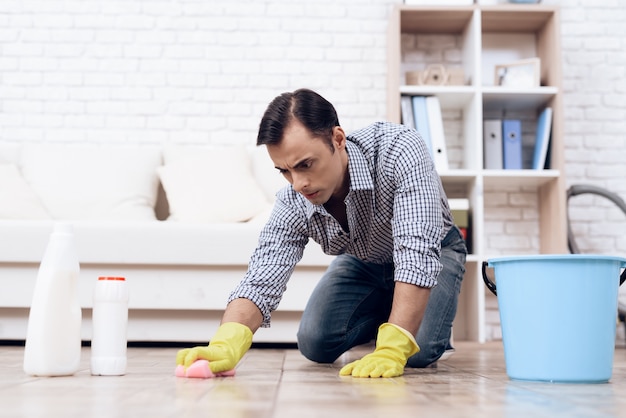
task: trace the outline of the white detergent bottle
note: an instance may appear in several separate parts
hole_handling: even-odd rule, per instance
[[[80,268],[75,245],[72,225],[67,223],[56,223],[39,268],[29,315],[23,367],[27,374],[37,376],[57,376],[72,375],[79,369],[81,353],[81,325],[82,315],[78,297],[78,280]]]

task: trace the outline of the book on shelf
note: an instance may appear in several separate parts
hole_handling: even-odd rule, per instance
[[[471,235],[470,206],[468,198],[449,198],[448,202],[453,220],[455,224],[459,229],[466,243],[466,244],[470,253]]]
[[[502,121],[503,163],[503,169],[522,169],[522,149],[521,126],[521,121],[514,119],[505,119]]]
[[[552,121],[552,107],[546,107],[541,113],[538,119],[535,139],[535,143],[532,168],[536,170],[540,170],[545,169],[551,133]]]
[[[500,170],[503,169],[503,153],[502,130],[502,121],[498,119],[488,119],[483,121],[483,143],[484,165],[484,169],[496,169]]]
[[[410,96],[401,96],[401,112],[402,124],[414,129],[416,128],[413,112],[412,99]]]
[[[412,102],[414,117],[415,128],[424,140],[431,155],[434,159],[433,153],[433,149],[431,139],[426,102],[426,96],[412,96],[411,98]]]
[[[441,108],[439,100],[437,96],[424,96],[417,95],[413,96],[401,96],[401,111],[402,123],[410,127],[412,122],[414,127],[423,139],[432,158],[437,171],[444,171],[449,169]]]
[[[437,171],[443,171],[448,170],[449,167],[445,137],[443,125],[443,120],[439,98],[436,96],[427,96],[426,101],[429,127],[430,131],[430,139],[432,146],[432,152],[435,165]]]

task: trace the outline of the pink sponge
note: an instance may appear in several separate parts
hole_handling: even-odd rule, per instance
[[[218,377],[235,376],[235,371],[234,369],[227,371],[214,374],[211,370],[209,366],[209,361],[201,359],[196,361],[185,370],[184,366],[178,365],[175,370],[175,374],[177,377],[198,378],[209,378]]]

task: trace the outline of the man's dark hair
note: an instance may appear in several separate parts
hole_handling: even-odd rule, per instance
[[[301,122],[313,135],[326,141],[334,152],[332,141],[333,127],[340,126],[335,108],[332,104],[317,93],[309,89],[302,88],[292,92],[286,92],[276,97],[268,106],[261,120],[257,140],[257,145],[276,145],[281,142],[285,129],[294,118]]]

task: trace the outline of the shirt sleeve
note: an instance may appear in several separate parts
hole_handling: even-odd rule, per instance
[[[294,210],[292,205],[289,205],[287,193],[279,193],[273,210],[269,220],[261,232],[258,244],[251,257],[247,272],[242,280],[229,296],[228,302],[238,298],[246,298],[253,302],[260,310],[263,316],[262,327],[269,327],[272,313],[278,306],[286,289],[287,283],[296,265],[302,257],[304,249],[309,240],[306,231],[306,217],[304,213]]]
[[[430,288],[437,284],[437,278],[442,268],[440,258],[444,227],[441,198],[441,182],[425,144],[417,132],[410,130],[405,130],[392,141],[390,149],[385,154],[386,170],[394,186],[393,195],[393,214],[392,225],[394,241],[394,250],[395,280]]]

